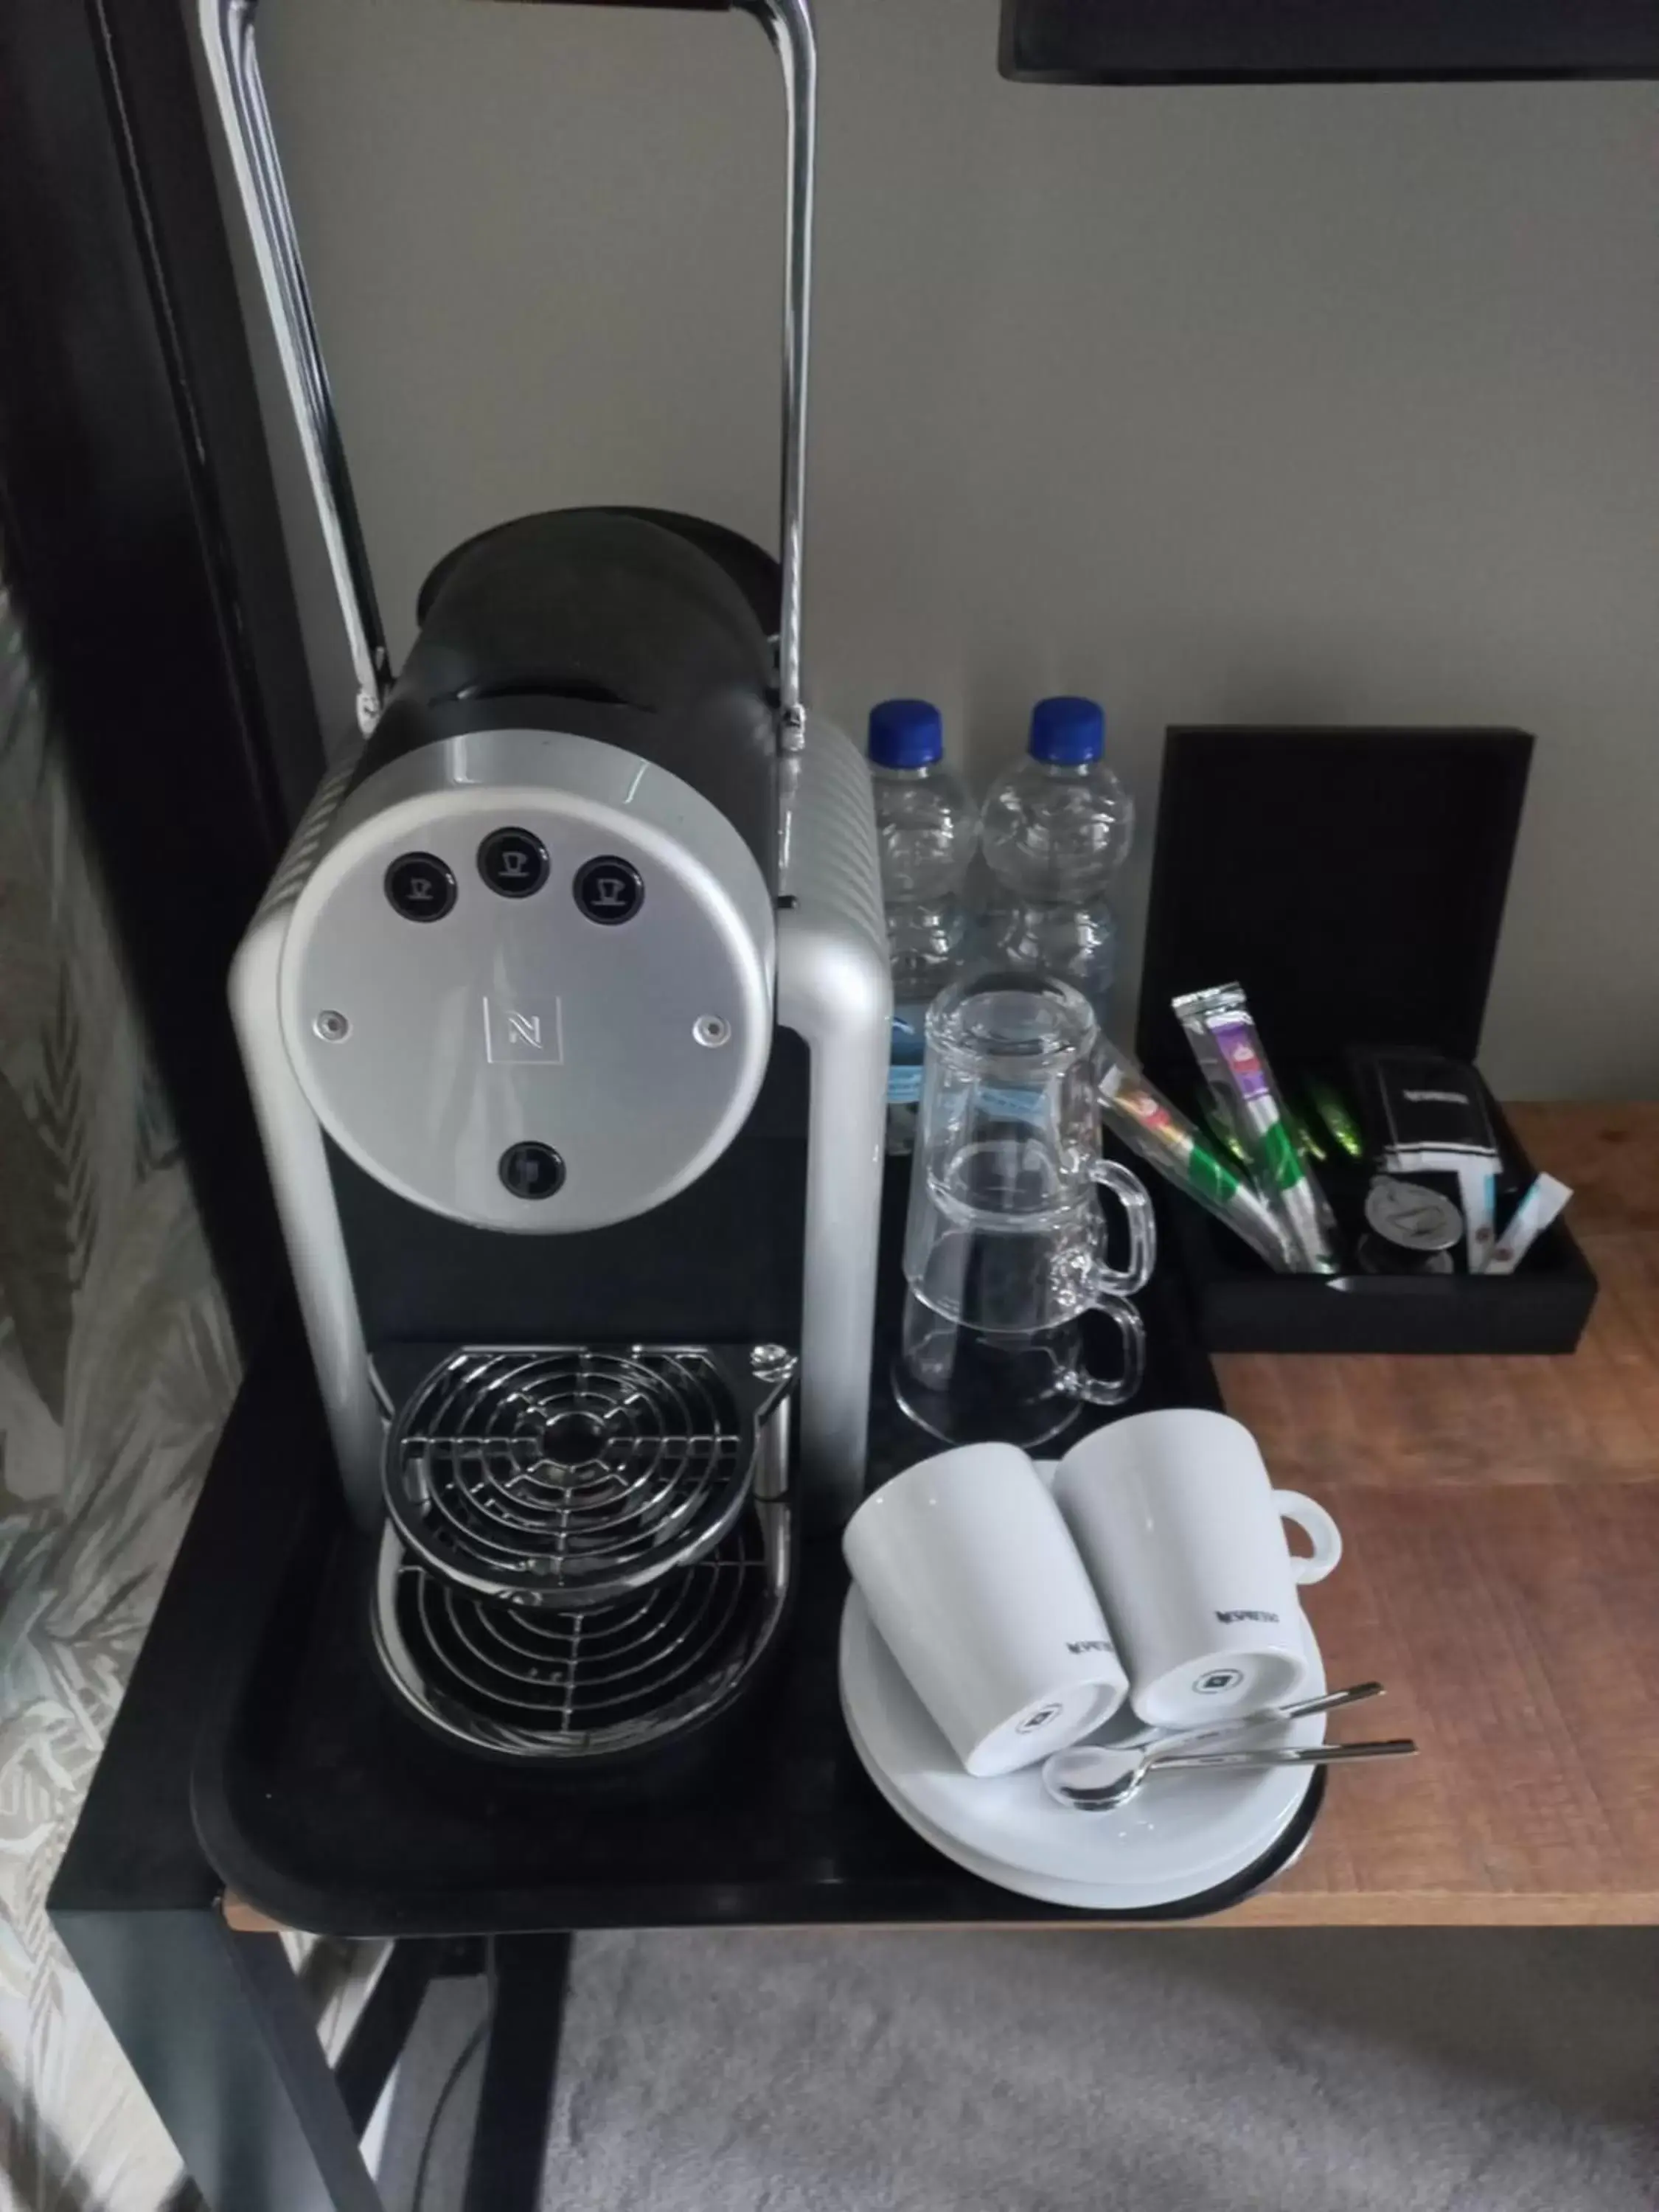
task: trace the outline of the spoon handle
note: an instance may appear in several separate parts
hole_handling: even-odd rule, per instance
[[[1229,1738],[1249,1730],[1341,1710],[1382,1695],[1385,1687],[1381,1682],[1366,1682],[1277,1707],[1270,1707],[1225,1721],[1206,1723],[1173,1733],[1163,1741],[1184,1746]],[[1162,1748],[1156,1738],[1151,1748]]]
[[[1354,1743],[1304,1746],[1258,1746],[1221,1751],[1175,1751],[1153,1753],[1146,1762],[1146,1773],[1197,1767],[1258,1768],[1325,1765],[1364,1759],[1413,1756],[1419,1749],[1413,1740],[1400,1739]]]
[[[1289,1705],[1261,1717],[1267,1719],[1292,1720],[1345,1708],[1384,1694],[1384,1685],[1373,1681],[1363,1683]]]

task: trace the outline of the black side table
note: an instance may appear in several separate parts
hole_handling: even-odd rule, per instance
[[[945,1863],[892,1814],[860,1767],[840,1718],[835,1652],[846,1578],[834,1537],[808,1541],[799,1559],[796,1610],[774,1680],[738,1716],[726,1747],[646,1797],[508,1772],[431,1743],[395,1706],[372,1656],[368,1623],[368,1547],[348,1522],[299,1327],[289,1320],[272,1334],[241,1390],[49,1900],[53,1920],[213,2212],[380,2212],[358,2141],[433,1976],[490,1965],[495,2006],[485,2063],[467,2212],[530,2212],[538,2199],[570,1931],[609,1927],[767,1924],[1008,1924],[1076,1917],[988,1886]],[[276,1926],[398,1941],[337,2068],[330,2068]],[[1178,1282],[1164,1275],[1143,1299],[1152,1356],[1140,1404],[1218,1402],[1211,1369],[1188,1332]],[[1296,1855],[1317,1810],[1318,1788],[1269,1863],[1164,1917],[1187,1918],[1234,1903]],[[932,1449],[881,1393],[872,1427],[876,1480]]]

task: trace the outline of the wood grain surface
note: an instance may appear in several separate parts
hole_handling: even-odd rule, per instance
[[[1230,1356],[1217,1361],[1229,1407],[1255,1431],[1276,1480],[1328,1501],[1341,1522],[1347,1550],[1336,1574],[1307,1595],[1331,1682],[1382,1678],[1389,1697],[1364,1715],[1419,1741],[1423,1755],[1407,1766],[1334,1774],[1324,1812],[1302,1861],[1274,1887],[1218,1925],[1659,1923],[1659,1105],[1508,1109],[1536,1163],[1575,1187],[1571,1222],[1601,1279],[1601,1295],[1581,1350],[1571,1358],[1424,1358]]]

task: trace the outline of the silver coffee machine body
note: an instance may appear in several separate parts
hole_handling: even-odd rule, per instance
[[[384,1535],[376,1626],[390,1674],[421,1713],[480,1747],[546,1754],[548,1729],[502,1718],[501,1664],[470,1659],[489,1632],[528,1645],[525,1668],[589,1692],[583,1721],[552,1732],[574,1756],[619,1747],[594,1687],[546,1645],[631,1607],[679,1638],[690,1573],[726,1590],[736,1578],[704,1564],[748,1532],[760,1627],[781,1609],[798,1517],[844,1518],[860,1493],[867,1419],[889,1005],[872,812],[863,763],[841,733],[809,716],[798,750],[775,744],[769,640],[738,582],[670,521],[589,511],[505,525],[447,563],[377,731],[319,793],[236,960],[232,1000],[317,1370],[353,1511]],[[626,1641],[626,1746],[685,1723],[676,1700],[635,1711],[641,1650]]]
[[[392,684],[253,56],[251,0],[201,0],[209,52],[362,685],[362,738],[316,794],[235,961],[232,1004],[315,1366],[351,1511],[379,1544],[374,1635],[392,1689],[440,1736],[505,1758],[580,1769],[701,1730],[756,1675],[784,1616],[801,1519],[843,1520],[861,1493],[868,1409],[890,999],[872,807],[862,759],[801,697],[799,586],[815,56],[805,0],[755,0],[784,58],[790,121],[781,561],[712,523],[640,509],[586,509],[527,517],[484,533],[447,557],[422,593],[418,641]]]
[[[501,570],[503,553],[564,581],[579,626],[562,653],[531,591],[523,641],[480,674],[443,620],[467,563],[440,593],[376,734],[319,793],[235,963],[234,1008],[346,1485],[360,1517],[380,1516],[381,1422],[370,1364],[389,1345],[502,1339],[694,1340],[717,1319],[729,1340],[787,1341],[799,1354],[802,1471],[826,1513],[850,1510],[861,1480],[867,1402],[888,999],[873,821],[863,763],[840,732],[809,716],[801,750],[783,755],[770,744],[769,653],[757,619],[709,557],[657,523],[589,512],[506,526],[469,556]],[[650,586],[663,560],[714,600],[712,666],[697,666],[688,696],[650,684]],[[588,599],[629,610],[621,647],[608,661]],[[454,659],[468,671],[459,697],[429,688]],[[734,676],[728,640],[748,629],[750,666]],[[633,698],[615,689],[626,658]],[[646,568],[629,601],[629,562]]]

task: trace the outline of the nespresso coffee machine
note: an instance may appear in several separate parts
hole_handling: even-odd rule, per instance
[[[342,1475],[354,1514],[379,1540],[374,1639],[396,1698],[441,1737],[501,1758],[591,1773],[706,1729],[757,1676],[785,1615],[799,1516],[845,1517],[863,1486],[890,1000],[872,812],[862,760],[801,701],[799,590],[814,103],[812,31],[803,0],[753,0],[783,57],[790,113],[781,563],[715,525],[654,511],[587,508],[507,522],[451,553],[422,593],[418,641],[392,683],[243,7],[203,0],[215,75],[361,685],[363,734],[318,793],[242,945],[232,982],[234,1012]]]

